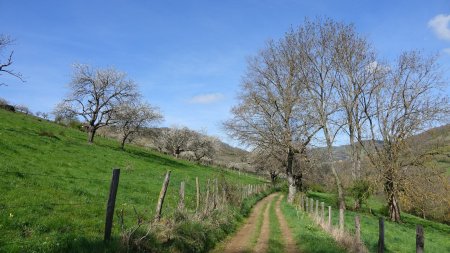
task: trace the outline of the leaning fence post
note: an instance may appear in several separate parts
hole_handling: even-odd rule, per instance
[[[382,217],[380,217],[379,222],[379,232],[378,249],[377,253],[383,253],[384,251],[384,218]]]
[[[159,221],[161,217],[161,215],[163,204],[167,190],[170,178],[170,176],[171,170],[167,171],[163,184],[160,192],[156,210],[155,220]]]
[[[181,211],[183,211],[185,206],[184,207],[185,191],[185,183],[183,180],[180,184],[179,198],[179,202],[178,209]]]
[[[198,211],[200,202],[200,196],[199,181],[197,176],[196,179],[196,212]]]
[[[115,203],[118,187],[119,182],[120,170],[120,169],[115,168],[117,169],[113,169],[112,179],[111,180],[109,196],[107,204],[106,213],[105,229],[104,234],[104,241],[109,241],[111,238],[111,233],[113,222]]]
[[[416,228],[416,253],[423,253],[424,251],[424,230],[422,225],[417,225]]]
[[[341,232],[345,231],[344,230],[344,209],[340,208],[339,211],[339,227]]]

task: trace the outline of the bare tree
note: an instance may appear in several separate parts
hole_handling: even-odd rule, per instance
[[[32,114],[31,110],[25,105],[16,105],[14,106],[16,111],[23,113],[27,115],[28,115]]]
[[[13,63],[13,57],[14,51],[10,51],[12,52],[6,54],[6,59],[2,59],[4,54],[7,47],[11,45],[14,41],[12,38],[6,35],[0,33],[0,75],[2,75],[2,73],[5,73],[15,77],[19,79],[23,82],[24,80],[22,74],[11,69],[10,68]],[[7,85],[4,83],[0,83],[0,86],[5,85]]]
[[[337,71],[333,63],[336,53],[335,48],[339,42],[338,35],[348,28],[345,24],[335,22],[331,20],[322,20],[318,19],[315,21],[305,21],[304,25],[298,29],[296,40],[299,53],[299,58],[301,66],[300,71],[308,93],[308,100],[314,111],[312,114],[315,118],[315,120],[322,130],[327,149],[328,162],[335,180],[338,194],[339,207],[345,210],[345,203],[344,192],[341,180],[334,164],[333,149],[334,140],[344,124],[343,115],[339,102],[339,98],[336,90],[337,84],[336,80],[337,76]]]
[[[285,156],[282,156],[283,152],[274,150],[273,146],[272,149],[260,149],[258,148],[252,151],[250,158],[250,161],[252,165],[258,173],[265,173],[269,174],[270,178],[272,184],[275,184],[279,176],[283,171],[285,167],[284,160]]]
[[[146,127],[150,127],[152,124],[160,122],[163,118],[163,117],[157,108],[153,107],[146,103],[132,101],[134,102],[130,102],[122,104],[117,107],[113,116],[113,121],[115,126],[121,135],[121,149],[124,150],[125,142],[128,140],[132,140],[133,136],[138,133]]]
[[[191,133],[189,129],[185,127],[181,128],[177,127],[173,127],[168,129],[163,130],[163,131],[159,139],[160,139],[161,144],[163,145],[166,150],[176,157],[178,157],[182,151],[187,151],[188,144],[191,137]]]
[[[126,74],[112,68],[104,69],[94,69],[86,65],[74,65],[74,72],[70,86],[70,93],[66,99],[60,104],[57,107],[59,111],[66,111],[63,114],[81,116],[88,124],[89,142],[93,143],[96,131],[100,128],[110,124],[115,109],[119,105],[132,100],[138,97],[136,85],[133,80],[127,78]]]
[[[414,167],[423,166],[422,159],[425,154],[416,154],[408,159],[405,158],[412,149],[409,145],[415,145],[408,142],[408,138],[422,131],[441,120],[449,119],[449,104],[448,95],[438,92],[443,82],[435,57],[425,57],[416,51],[402,54],[394,64],[383,67],[385,73],[382,80],[365,90],[361,99],[368,130],[361,143],[371,162],[379,172],[386,196],[389,210],[389,216],[392,221],[401,221],[400,213],[399,196],[400,191],[412,191],[416,190],[407,187],[407,175]]]
[[[299,77],[300,68],[295,41],[295,34],[290,32],[278,42],[270,41],[264,49],[260,51],[258,55],[249,61],[248,70],[244,78],[239,96],[239,105],[232,109],[233,118],[224,123],[229,135],[243,143],[259,149],[268,149],[275,147],[279,150],[283,150],[286,177],[289,185],[288,201],[292,203],[296,189],[293,167],[294,155],[298,150],[298,146],[306,146],[317,131],[317,129],[310,119],[309,106],[303,98],[304,88],[302,81]]]
[[[209,157],[211,160],[216,152],[214,142],[216,141],[213,137],[205,136],[207,135],[201,133],[191,132],[191,136],[189,141],[187,147],[188,150],[193,152],[196,161],[198,162],[203,158]]]
[[[336,74],[335,78],[336,84],[336,91],[339,96],[339,105],[343,110],[343,117],[345,117],[346,128],[343,128],[348,135],[351,149],[351,163],[352,161],[351,172],[352,178],[355,183],[361,180],[361,162],[362,150],[358,142],[362,137],[363,132],[364,116],[360,100],[364,91],[380,78],[379,68],[376,64],[376,55],[367,40],[358,34],[353,26],[348,26],[341,26],[338,34],[336,34],[337,38],[334,48],[335,49],[333,61],[333,65],[336,70]],[[358,209],[361,203],[355,198],[355,208]]]

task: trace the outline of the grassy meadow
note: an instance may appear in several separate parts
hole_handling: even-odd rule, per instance
[[[103,237],[106,202],[113,168],[120,168],[121,172],[116,204],[116,213],[123,211],[125,228],[137,223],[138,217],[152,218],[154,214],[157,199],[166,171],[172,171],[167,195],[162,216],[172,213],[177,205],[180,181],[186,182],[186,207],[191,210],[195,209],[195,177],[199,178],[201,188],[205,187],[207,179],[217,178],[239,184],[254,184],[261,183],[260,179],[251,175],[247,175],[199,165],[184,161],[136,146],[128,145],[125,151],[120,151],[118,141],[97,137],[94,145],[87,144],[87,137],[85,133],[31,116],[0,110],[0,252],[34,252],[63,251],[84,248],[91,250],[115,247],[114,243],[108,246],[103,245]],[[113,236],[116,240],[120,234],[120,225],[116,216],[114,216]]]

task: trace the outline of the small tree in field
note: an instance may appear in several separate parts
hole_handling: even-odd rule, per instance
[[[64,112],[63,114],[73,116],[73,115],[82,117],[88,123],[88,142],[93,143],[96,132],[99,128],[110,125],[114,112],[119,105],[133,100],[138,97],[136,85],[133,80],[127,79],[126,74],[117,70],[112,68],[104,69],[94,69],[86,65],[75,65],[72,80],[69,86],[71,92],[65,100],[58,105],[55,111]]]
[[[114,124],[117,128],[121,135],[121,149],[123,150],[127,140],[131,140],[135,134],[139,133],[143,128],[151,126],[151,124],[157,123],[163,119],[163,116],[159,112],[157,108],[152,107],[145,103],[140,102],[136,103],[125,103],[118,106],[115,111],[113,118]]]
[[[215,141],[214,138],[195,132],[191,132],[189,143],[188,142],[187,148],[188,150],[193,152],[196,161],[199,162],[203,158],[209,157],[208,158],[212,159],[215,153],[215,149],[214,144]]]

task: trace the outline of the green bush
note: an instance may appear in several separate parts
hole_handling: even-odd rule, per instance
[[[311,191],[323,193],[326,192],[325,188],[321,185],[317,183],[313,183],[309,185],[308,188]]]
[[[350,193],[357,203],[356,208],[357,209],[367,202],[367,200],[372,194],[372,187],[369,181],[365,180],[356,180],[350,190]]]

